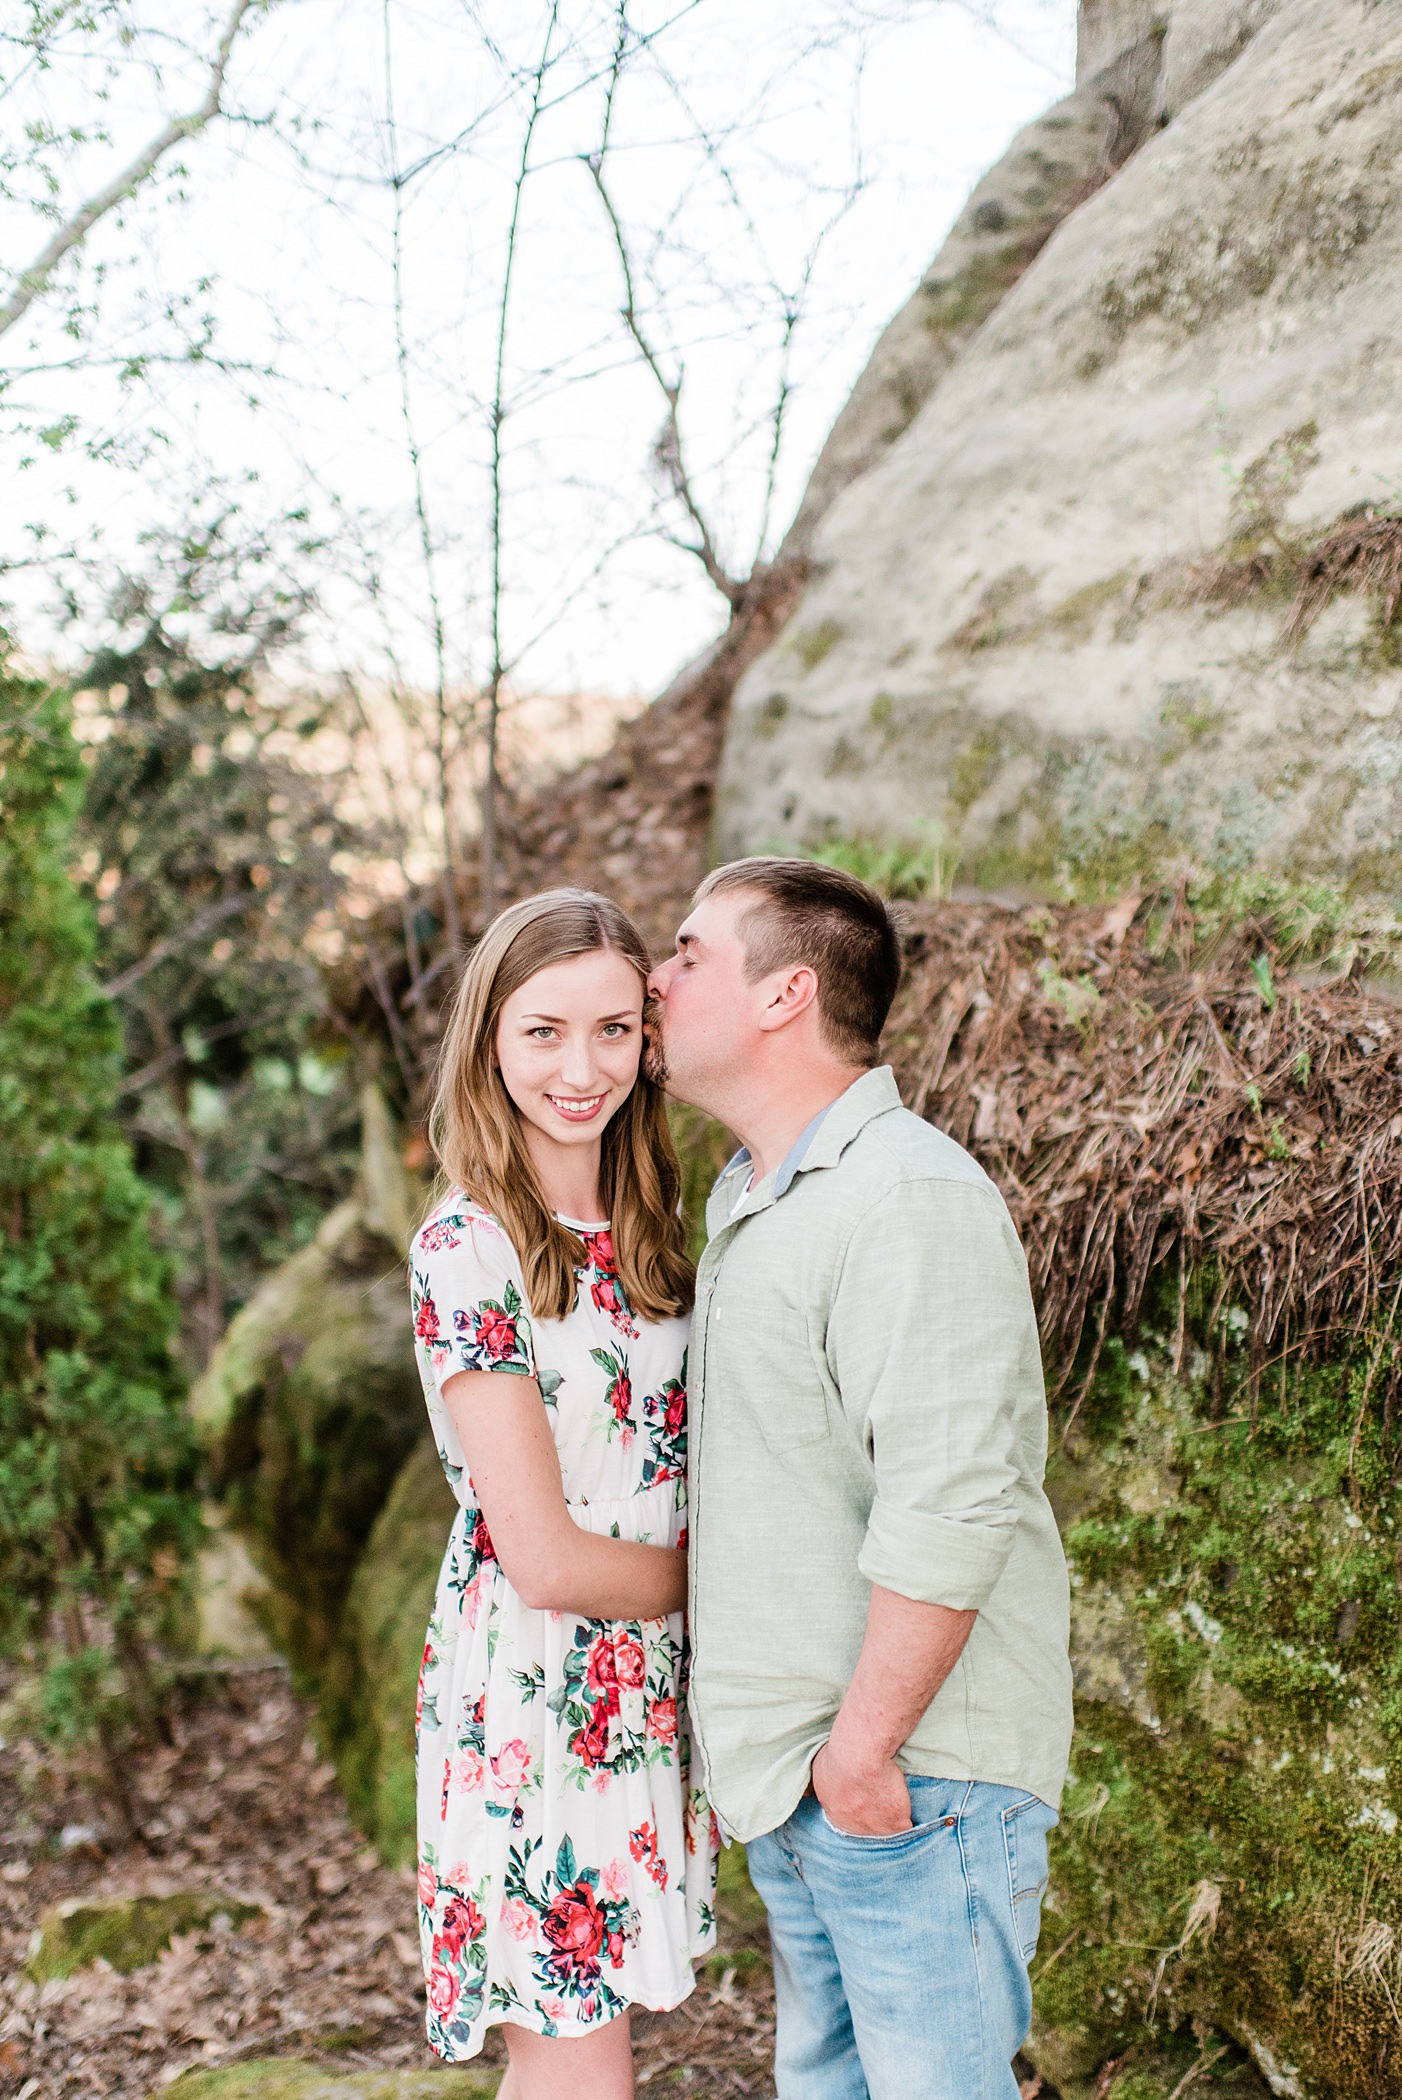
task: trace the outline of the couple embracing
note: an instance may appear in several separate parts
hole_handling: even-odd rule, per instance
[[[623,2100],[634,2092],[628,2009],[677,2006],[709,1946],[719,1839],[741,1839],[771,1924],[777,2003],[776,2083],[780,2100],[1015,2100],[1014,2057],[1031,2017],[1028,1975],[1070,1735],[1066,1570],[1042,1483],[1047,1425],[1035,1322],[1022,1253],[1001,1197],[959,1146],[904,1109],[877,1046],[901,971],[898,937],[883,901],[850,875],[807,861],[761,857],[721,868],[703,883],[671,957],[654,971],[633,922],[605,897],[559,889],[507,909],[468,961],[444,1045],[432,1133],[447,1190],[412,1244],[411,1295],[428,1412],[458,1504],[424,1656],[418,1735],[419,1896],[431,2046],[449,2062],[471,2059],[499,2023],[510,2055],[501,2100]],[[664,1094],[706,1110],[742,1141],[711,1195],[699,1270],[688,1261]]]

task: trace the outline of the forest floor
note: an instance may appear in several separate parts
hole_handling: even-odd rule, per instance
[[[176,1715],[173,1742],[130,1757],[125,1775],[139,1836],[123,1840],[111,1803],[93,1783],[44,1759],[23,1736],[0,1749],[0,2095],[5,2100],[146,2100],[185,2071],[272,2057],[315,2060],[343,2071],[434,2066],[425,2042],[413,1872],[387,1869],[350,1823],[331,1766],[321,1761],[311,1733],[312,1719],[279,1666],[214,1679]],[[697,2096],[772,2095],[772,1989],[763,1932],[752,1895],[744,1886],[722,1902],[721,1953],[702,1968],[693,1998],[671,2015],[643,2015],[635,2021],[639,2087]],[[114,1904],[189,1891],[218,1894],[261,1913],[235,1929],[226,1915],[176,1937],[154,1962],[124,1976],[103,1960],[39,1985],[25,1971],[41,1921],[60,1906]],[[493,2036],[481,2064],[502,2064],[499,2037]]]

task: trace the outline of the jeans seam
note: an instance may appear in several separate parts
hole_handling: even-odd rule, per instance
[[[977,2036],[979,2075],[979,2100],[984,2091],[987,2048],[987,2027],[983,1970],[978,1922],[979,1901],[976,1881],[971,1873],[965,1838],[963,1815],[973,1793],[973,1782],[969,1782],[956,1815],[955,1831],[959,1841],[961,1864],[966,1894],[966,1905],[971,1935],[977,1998]]]

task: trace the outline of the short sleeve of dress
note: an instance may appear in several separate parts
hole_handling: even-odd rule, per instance
[[[441,1394],[442,1384],[458,1372],[482,1370],[536,1376],[530,1319],[524,1306],[514,1248],[494,1219],[461,1198],[449,1198],[418,1231],[410,1249],[410,1286],[416,1345],[431,1377],[425,1380]]]

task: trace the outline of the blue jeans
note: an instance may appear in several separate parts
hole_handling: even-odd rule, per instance
[[[908,1780],[914,1828],[888,1837],[852,1837],[837,1830],[809,1794],[786,1823],[747,1846],[750,1875],[769,1912],[777,2001],[776,2083],[779,2100],[1016,2100],[1018,2085],[1010,2067],[1031,2023],[1029,1964],[1035,1951],[1047,1871],[1047,1836],[1058,1818],[1046,1804],[1026,1793],[993,1784],[911,1776]]]

